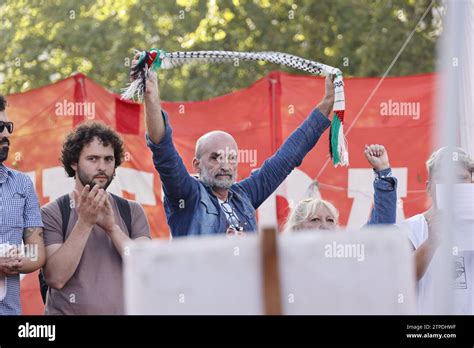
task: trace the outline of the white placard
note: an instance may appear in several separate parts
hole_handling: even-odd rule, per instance
[[[205,237],[175,238],[172,242],[164,241],[143,241],[131,243],[130,254],[124,258],[126,314],[260,314],[262,305],[260,298],[261,286],[260,259],[258,239],[250,236],[229,238],[225,237]]]
[[[447,196],[449,190],[450,190],[453,198],[453,213],[456,218],[462,220],[474,220],[474,184],[464,183],[449,185],[445,184],[436,184],[436,201],[437,205],[440,210],[446,209],[445,197]]]
[[[406,237],[397,229],[370,228],[362,231],[333,231],[325,233],[313,231],[295,233],[278,237],[278,247],[281,289],[282,314],[415,314],[415,280],[413,255]],[[262,284],[260,240],[256,234],[242,237],[215,236],[176,238],[172,241],[139,241],[130,243],[129,255],[124,257],[125,307],[128,314],[263,314]]]
[[[281,263],[283,308],[285,314],[329,314],[361,314],[414,314],[416,310],[414,259],[407,239],[399,229],[368,228],[363,230],[351,231],[329,231],[318,233],[313,231],[301,232],[291,236],[281,236],[279,247]]]

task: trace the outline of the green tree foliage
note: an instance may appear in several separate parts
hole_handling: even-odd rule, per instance
[[[42,86],[66,77],[75,72],[82,72],[116,93],[127,83],[132,49],[159,48],[169,51],[200,50],[279,51],[293,54],[341,68],[346,76],[379,76],[383,74],[431,1],[427,0],[246,0],[185,0],[167,1],[145,0],[101,0],[97,1],[49,0],[40,1],[9,0],[0,2],[0,48],[3,58],[0,63],[1,94],[8,94]],[[292,71],[272,64],[243,62],[238,65],[190,65],[159,73],[163,100],[200,100],[227,93],[247,86],[270,71],[278,69]],[[435,45],[440,32],[439,3],[435,2],[434,8],[417,28],[415,34],[389,74],[396,76],[434,71],[435,62]]]

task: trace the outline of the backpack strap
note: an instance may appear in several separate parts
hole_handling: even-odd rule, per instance
[[[39,271],[38,275],[39,285],[41,295],[43,303],[44,304],[46,304],[47,295],[49,287],[48,286],[45,279],[44,273],[42,267]]]
[[[67,229],[70,216],[71,208],[71,202],[69,194],[65,194],[57,199],[62,219],[62,228],[63,242],[66,238]],[[43,270],[41,268],[38,274],[40,289],[41,296],[44,304],[46,305],[47,295],[49,288],[46,282]]]
[[[128,200],[111,193],[111,195],[115,201],[119,210],[120,215],[124,221],[125,224],[128,231],[128,234],[131,239],[132,237],[132,221],[130,204],[129,204]]]
[[[66,194],[58,198],[58,203],[60,210],[62,218],[62,229],[63,241],[65,241],[66,237],[67,229],[70,216],[71,208],[71,200],[69,194]]]

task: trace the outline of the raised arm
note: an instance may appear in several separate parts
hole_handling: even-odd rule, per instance
[[[165,123],[162,115],[161,102],[156,73],[150,70],[146,84],[146,91],[144,100],[145,102],[145,122],[147,133],[149,138],[153,143],[158,144],[162,141],[165,134]]]
[[[376,144],[365,147],[364,153],[368,161],[372,166],[376,176],[374,180],[374,205],[368,225],[375,224],[395,224],[396,220],[396,211],[397,195],[396,191],[397,183],[397,179],[392,176],[392,172],[390,167],[388,155],[387,151],[383,145]]]
[[[155,72],[149,70],[149,77],[147,81],[145,100],[145,121],[147,132],[146,138],[148,147],[152,150],[154,165],[159,174],[161,179],[166,200],[170,203],[172,207],[178,208],[184,205],[190,204],[190,200],[197,196],[197,191],[198,184],[196,180],[190,176],[182,160],[174,146],[172,139],[172,131],[168,121],[167,113],[161,108],[160,101],[160,96],[157,81],[157,77]]]
[[[332,77],[327,77],[325,83],[325,95],[323,99],[307,118],[288,138],[274,155],[265,161],[260,169],[253,172],[250,177],[238,183],[241,188],[246,191],[251,200],[255,210],[261,205],[266,198],[272,194],[291,172],[294,168],[299,166],[308,152],[314,147],[322,134],[330,125],[330,121],[328,117],[331,112],[334,102],[334,89]]]

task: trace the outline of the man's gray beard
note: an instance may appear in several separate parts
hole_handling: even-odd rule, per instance
[[[211,188],[220,189],[229,189],[235,182],[235,174],[231,172],[232,178],[227,178],[222,180],[218,180],[210,175],[210,174],[204,166],[202,166],[201,169],[200,179],[203,183]]]

